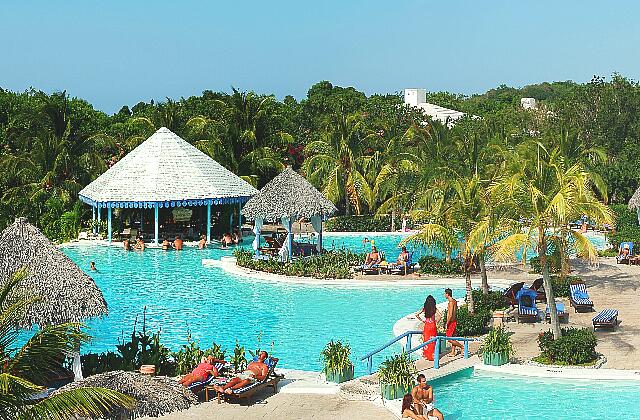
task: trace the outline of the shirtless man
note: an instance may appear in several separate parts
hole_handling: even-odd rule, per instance
[[[169,250],[171,246],[167,238],[164,238],[163,242],[162,243],[162,250]]]
[[[123,246],[125,251],[129,251],[131,248],[129,239],[125,238],[123,241]]]
[[[177,236],[174,241],[172,245],[172,247],[176,250],[182,250],[183,248],[183,240],[179,237],[181,236]]]
[[[367,254],[365,261],[365,265],[375,264],[380,263],[380,255],[375,246],[373,246],[372,249],[371,253]]]
[[[446,327],[446,336],[451,337],[455,336],[457,324],[457,302],[452,296],[452,290],[448,288],[444,290],[444,295],[448,302],[447,312]],[[463,345],[457,341],[454,340],[450,341],[452,347],[452,351],[449,356],[452,357],[459,354],[456,349],[457,347],[462,353]]]
[[[206,239],[205,235],[201,235],[200,240],[198,245],[199,249],[203,249],[206,248]]]
[[[435,417],[440,420],[443,420],[443,414],[438,409],[434,407],[433,388],[427,384],[426,378],[424,374],[419,374],[417,378],[418,383],[411,392],[413,399],[414,411],[416,414],[425,418],[431,417]]]
[[[268,357],[267,351],[261,351],[257,361],[250,363],[242,373],[228,381],[224,386],[213,386],[216,391],[221,393],[232,394],[233,390],[242,388],[257,381],[263,381],[268,374],[269,368],[264,362]]]

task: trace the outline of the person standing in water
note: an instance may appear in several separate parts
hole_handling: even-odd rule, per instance
[[[96,271],[97,273],[97,267],[96,269],[95,262],[93,261],[90,262],[90,267],[91,271]]]

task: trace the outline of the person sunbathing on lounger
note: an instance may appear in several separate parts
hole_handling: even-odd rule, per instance
[[[211,374],[213,377],[218,376],[218,371],[214,365],[216,363],[221,363],[225,361],[213,358],[215,357],[209,356],[202,359],[200,364],[190,373],[183,376],[183,377],[177,382],[185,387],[188,387],[192,384],[196,382],[203,382],[207,380]]]
[[[380,254],[375,246],[374,247],[373,245],[372,250],[369,254],[367,254],[365,261],[365,265],[370,265],[377,264],[381,262],[381,259]]]
[[[258,360],[249,364],[244,371],[237,376],[228,381],[224,386],[213,386],[216,391],[221,393],[232,394],[234,390],[239,389],[258,381],[263,381],[267,376],[269,369],[265,361],[268,357],[268,353],[265,351],[259,352]]]

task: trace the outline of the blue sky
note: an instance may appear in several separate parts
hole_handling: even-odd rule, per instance
[[[229,91],[231,86],[263,93],[275,93],[279,99],[289,94],[302,99],[312,83],[327,79],[338,85],[355,87],[368,93],[395,92],[409,86],[471,94],[503,84],[519,86],[542,81],[566,80],[587,81],[595,74],[608,76],[615,72],[639,80],[640,4],[636,2],[554,1],[378,1],[374,0],[312,1],[152,1],[24,1],[4,0],[0,6],[0,40],[0,87],[20,91],[32,87],[46,91],[67,90],[71,95],[83,97],[105,112],[115,112],[124,104],[133,105],[142,100],[187,97],[205,89]]]

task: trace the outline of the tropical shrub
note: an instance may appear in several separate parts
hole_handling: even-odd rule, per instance
[[[373,215],[357,215],[345,216],[347,215],[333,217],[327,220],[324,226],[325,231],[342,232],[388,232],[391,228],[391,217],[389,216],[376,217]]]
[[[484,338],[480,349],[480,353],[486,352],[489,353],[503,353],[510,356],[514,354],[514,351],[510,340],[510,336],[503,326],[499,326],[490,329]]]
[[[616,248],[608,248],[610,249],[598,250],[598,256],[601,257],[614,257],[618,255],[618,249]]]
[[[381,385],[390,385],[409,390],[413,387],[416,370],[415,365],[411,359],[410,355],[403,351],[402,353],[389,357],[384,361],[381,364],[378,370],[379,378]]]
[[[575,282],[582,281],[582,278],[578,276],[567,276],[563,277],[561,276],[555,275],[550,277],[551,283],[556,297],[569,297],[570,293],[570,283]]]
[[[611,208],[614,212],[616,216],[616,224],[615,231],[607,234],[609,242],[613,247],[613,251],[616,252],[614,256],[618,254],[617,253],[620,243],[625,242],[633,242],[635,247],[640,246],[640,227],[638,224],[637,216],[636,212],[630,211],[626,205],[612,205]]]
[[[476,310],[472,315],[468,310],[467,306],[463,305],[458,308],[457,319],[457,324],[456,335],[461,336],[476,336],[486,333],[488,324],[492,317],[492,311],[484,309],[482,310]],[[443,319],[446,319],[447,313],[447,309],[443,313]]]
[[[351,349],[349,343],[344,344],[339,340],[335,341],[331,340],[320,353],[320,359],[323,364],[323,372],[328,373],[343,372],[350,369],[353,365],[350,359]]]
[[[553,274],[560,273],[561,269],[561,260],[559,252],[554,251],[548,256],[547,261],[549,265],[549,273]],[[536,256],[529,259],[529,263],[533,272],[538,274],[542,274],[542,268],[540,262],[540,257]]]
[[[483,311],[487,311],[492,313],[493,311],[507,308],[507,304],[503,292],[499,291],[491,291],[485,295],[481,290],[474,289],[472,293],[476,312]]]
[[[442,275],[459,275],[463,274],[463,270],[462,263],[457,259],[453,259],[449,262],[443,259],[432,256],[422,256],[419,260],[420,269],[422,273]]]
[[[234,252],[237,265],[254,270],[275,274],[304,277],[344,279],[353,277],[349,267],[362,263],[364,256],[347,250],[331,251],[318,255],[314,255],[309,257],[296,259],[292,262],[283,263],[276,258],[272,258],[267,260],[255,260],[251,251],[238,248]]]
[[[589,364],[597,360],[598,355],[595,349],[597,344],[597,338],[595,334],[591,329],[585,328],[563,328],[561,337],[556,340],[553,339],[553,333],[550,331],[540,333],[538,337],[538,345],[541,351],[541,355],[533,360],[546,364],[577,365]]]
[[[248,362],[246,358],[246,354],[245,347],[240,345],[237,339],[235,345],[233,352],[228,362],[232,365],[235,372],[239,372],[243,371],[246,367]]]

